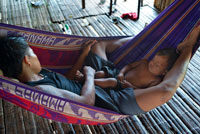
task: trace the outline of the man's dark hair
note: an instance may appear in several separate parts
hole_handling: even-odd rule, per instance
[[[172,48],[166,48],[159,50],[156,54],[156,55],[163,56],[168,56],[168,66],[167,70],[170,70],[173,66],[177,59],[178,59],[179,55],[176,51],[176,49]]]
[[[0,37],[0,69],[2,70],[4,75],[8,77],[17,78],[22,72],[22,62],[25,55],[26,49],[27,51],[28,45],[26,41],[25,41],[23,37]]]

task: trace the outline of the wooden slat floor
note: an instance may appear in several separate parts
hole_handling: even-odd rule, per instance
[[[51,134],[55,133],[60,134],[75,134],[73,133],[82,134],[82,133],[89,134],[105,134],[109,133],[118,134],[134,134],[132,133],[145,134],[151,133],[153,134],[162,133],[166,134],[177,133],[183,134],[184,133],[193,133],[197,134],[200,133],[200,82],[200,50],[198,50],[191,61],[185,78],[177,92],[171,100],[165,104],[145,114],[137,116],[133,116],[108,125],[100,125],[96,126],[67,124],[52,121],[42,118],[1,99],[0,100],[0,134],[27,134],[32,133],[37,134]],[[73,35],[92,36],[100,37],[105,36],[123,36],[125,35],[134,36],[140,32],[144,27],[146,23],[150,23],[158,14],[153,8],[153,2],[148,0],[144,1],[145,6],[141,7],[140,19],[138,21],[126,20],[121,19],[118,24],[114,24],[111,19],[114,16],[107,16],[108,10],[109,0],[103,5],[98,5],[99,0],[86,0],[86,9],[82,10],[81,7],[81,0],[43,0],[44,4],[39,7],[33,7],[30,2],[35,0],[0,0],[0,22],[10,24],[44,30],[58,32],[64,32],[60,26],[67,23],[70,27]],[[125,2],[122,0],[118,0],[116,8],[117,10],[114,15],[119,17],[122,13],[135,12],[137,7],[137,0],[129,0]]]

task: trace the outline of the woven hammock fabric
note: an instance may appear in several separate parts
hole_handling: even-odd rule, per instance
[[[150,24],[138,35],[130,41],[110,54],[109,55],[109,59],[115,63],[118,68],[121,68],[128,63],[145,58],[150,60],[158,50],[164,47],[175,47],[184,40],[193,28],[199,24],[200,16],[200,0],[177,0],[165,10]],[[123,115],[107,110],[82,104],[45,93],[19,82],[14,81],[3,76],[0,76],[0,97],[36,114],[49,119],[66,123],[83,124],[89,124],[91,125],[113,123],[129,115]],[[125,38],[123,37],[103,37],[99,38],[93,37],[86,37],[67,35],[43,31],[0,23],[0,32],[9,35],[18,35],[23,36],[39,58],[42,66],[57,72],[64,74],[71,68],[78,58],[81,50],[81,45],[88,40],[107,40]]]

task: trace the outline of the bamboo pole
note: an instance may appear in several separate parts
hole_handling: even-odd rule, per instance
[[[3,110],[4,112],[3,106],[3,102],[1,101],[3,101],[0,97],[0,132],[1,134],[5,134],[5,125],[4,118],[5,118],[4,115],[5,117]]]

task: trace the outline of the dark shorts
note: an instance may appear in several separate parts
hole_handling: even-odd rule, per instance
[[[97,71],[101,71],[101,70],[105,72],[106,75],[105,78],[116,78],[117,83],[117,85],[115,89],[116,90],[121,90],[122,88],[122,86],[119,80],[117,80],[117,75],[119,74],[120,70],[116,68],[114,64],[112,62],[108,61],[107,61],[103,59],[99,56],[91,52],[90,52],[87,57],[86,60],[85,65],[90,66],[96,70]]]
[[[109,88],[103,89],[97,86],[96,87],[96,97],[95,106],[100,107],[118,112],[118,113],[134,115],[144,113],[144,111],[140,109],[140,108],[137,103],[134,95],[134,91],[133,88],[126,88],[119,90]],[[87,57],[85,63],[85,65],[90,66],[96,70],[97,71],[104,70],[105,72],[105,67],[109,73],[110,76],[112,77],[116,77],[119,72],[119,70],[115,68],[114,64],[112,62],[104,60],[99,56],[91,52],[90,52]]]
[[[106,77],[111,77],[115,78],[119,73],[120,70],[116,69],[115,65],[112,62],[108,61],[107,61],[103,59],[99,56],[91,52],[90,52],[87,57],[85,63],[85,65],[90,66],[96,70],[97,71],[101,71],[101,70],[105,71],[106,75]]]

